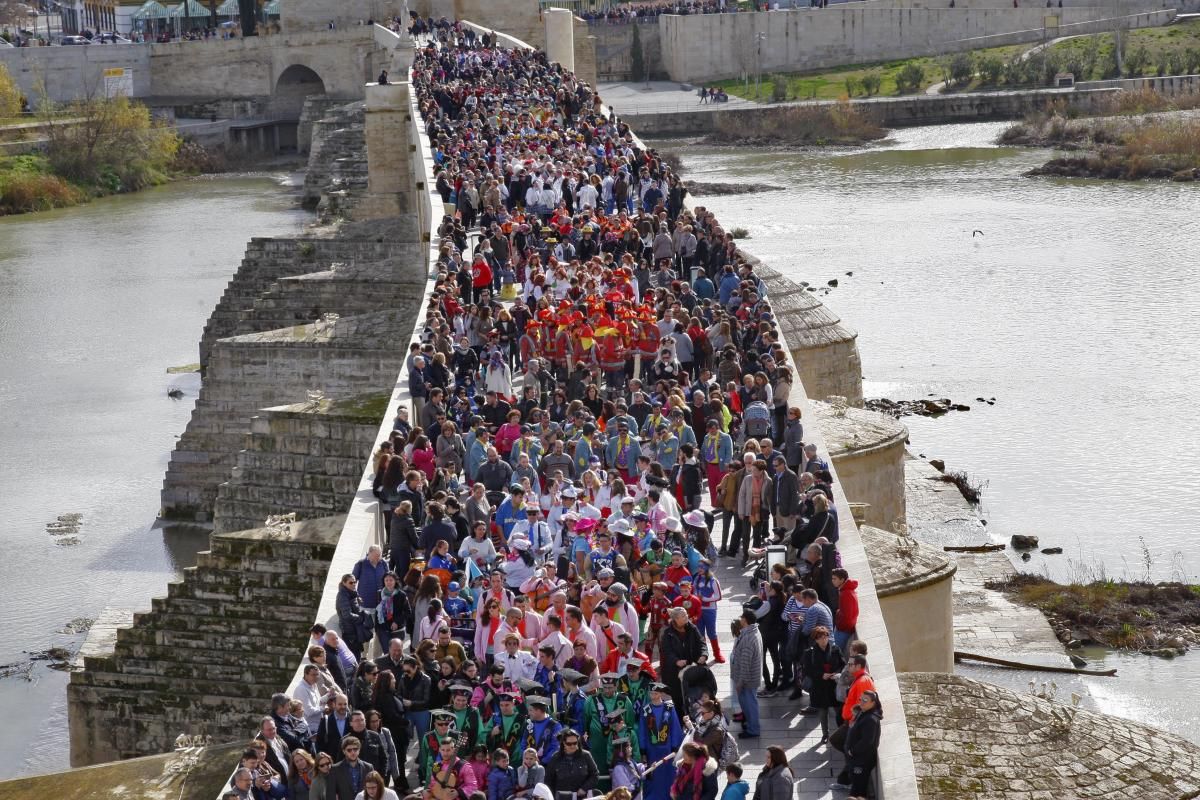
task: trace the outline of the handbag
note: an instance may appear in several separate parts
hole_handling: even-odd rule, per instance
[[[829,744],[834,748],[840,752],[844,752],[845,741],[849,730],[849,725],[843,721],[835,731],[829,736]]]

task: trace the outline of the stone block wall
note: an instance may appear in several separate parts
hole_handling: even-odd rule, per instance
[[[319,600],[344,516],[295,523],[282,531],[262,529],[215,535],[211,539],[211,551],[200,553],[197,566],[185,570],[183,581],[169,584],[166,597],[153,599],[150,612],[135,614],[132,627],[119,629],[111,655],[85,657],[84,670],[72,673],[67,692],[72,767],[171,751],[179,733],[210,735],[218,742],[248,740],[263,715],[262,700],[287,685],[298,665]]]
[[[229,481],[219,485],[214,514],[214,533],[241,530],[261,526],[268,516],[283,511],[296,513],[298,519],[309,519],[347,511],[359,486],[364,461],[373,450],[379,425],[378,412],[386,402],[386,396],[367,396],[346,401],[297,404],[265,409],[250,420],[250,431]]]
[[[331,108],[328,114],[312,123],[309,163],[305,178],[303,202],[305,206],[316,207],[324,195],[334,191],[354,193],[367,187],[367,175],[365,159],[361,157],[365,149],[365,108],[362,102]]]
[[[171,456],[161,494],[161,514],[164,518],[204,521],[211,519],[219,485],[229,479],[250,428],[250,419],[259,409],[305,401],[308,390],[320,389],[329,399],[347,398],[377,391],[379,387],[392,385],[404,364],[405,350],[415,318],[412,311],[385,311],[340,319],[332,326],[315,324],[221,339],[214,346],[191,420]]]

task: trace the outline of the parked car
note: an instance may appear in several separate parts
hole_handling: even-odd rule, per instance
[[[61,45],[86,45],[91,44],[89,40],[82,36],[72,35],[62,36],[58,43]]]
[[[104,33],[96,34],[92,40],[93,45],[97,43],[104,44],[112,43],[115,44],[130,44],[131,40],[115,32]]]

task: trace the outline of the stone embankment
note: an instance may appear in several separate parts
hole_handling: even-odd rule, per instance
[[[316,425],[299,438],[325,443],[308,449],[306,461],[289,460],[287,472],[296,491],[271,490],[256,472],[265,463],[283,463],[283,457],[298,455],[296,441],[273,435],[254,439],[251,421],[263,409],[302,403],[313,397],[347,401],[391,385],[400,369],[424,284],[412,277],[411,264],[425,260],[415,219],[353,221],[353,200],[366,189],[365,144],[362,102],[336,107],[314,125],[305,197],[319,208],[326,226],[303,236],[252,239],[240,266],[209,319],[200,344],[200,365],[205,378],[190,423],[178,442],[167,471],[162,494],[162,517],[181,521],[207,523],[220,516],[219,531],[263,522],[250,516],[289,500],[280,510],[310,517],[345,511],[354,490],[353,470],[325,477],[321,455],[331,447],[329,425]],[[359,459],[371,452],[367,428],[344,442],[360,448]],[[246,450],[247,475],[234,475],[241,451]],[[220,485],[232,479],[219,505]],[[281,446],[274,460],[268,447]],[[313,490],[323,480],[336,484]],[[354,460],[344,449],[335,456]]]
[[[131,627],[119,628],[110,656],[84,656],[83,670],[72,673],[68,693],[72,767],[171,751],[179,733],[204,733],[220,743],[242,740],[263,715],[262,701],[290,681],[300,656],[296,643],[306,639],[324,587],[329,564],[345,517],[337,516],[284,526],[212,535],[210,551],[199,554],[197,566],[185,570],[183,581],[168,584],[167,597],[153,599],[151,612],[134,614]]]

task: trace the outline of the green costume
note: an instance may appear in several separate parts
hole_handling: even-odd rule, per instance
[[[593,756],[600,774],[608,773],[609,756],[611,751],[610,739],[612,727],[607,719],[611,713],[621,710],[627,736],[635,720],[633,703],[628,696],[619,692],[610,698],[605,697],[599,692],[588,699],[585,705],[585,726],[587,733],[588,747]]]
[[[497,715],[495,724],[488,734],[487,739],[487,745],[490,752],[500,747],[510,754],[510,758],[515,759],[520,757],[521,750],[518,749],[526,732],[527,724],[526,716],[517,710],[513,715],[506,717],[501,715]]]

